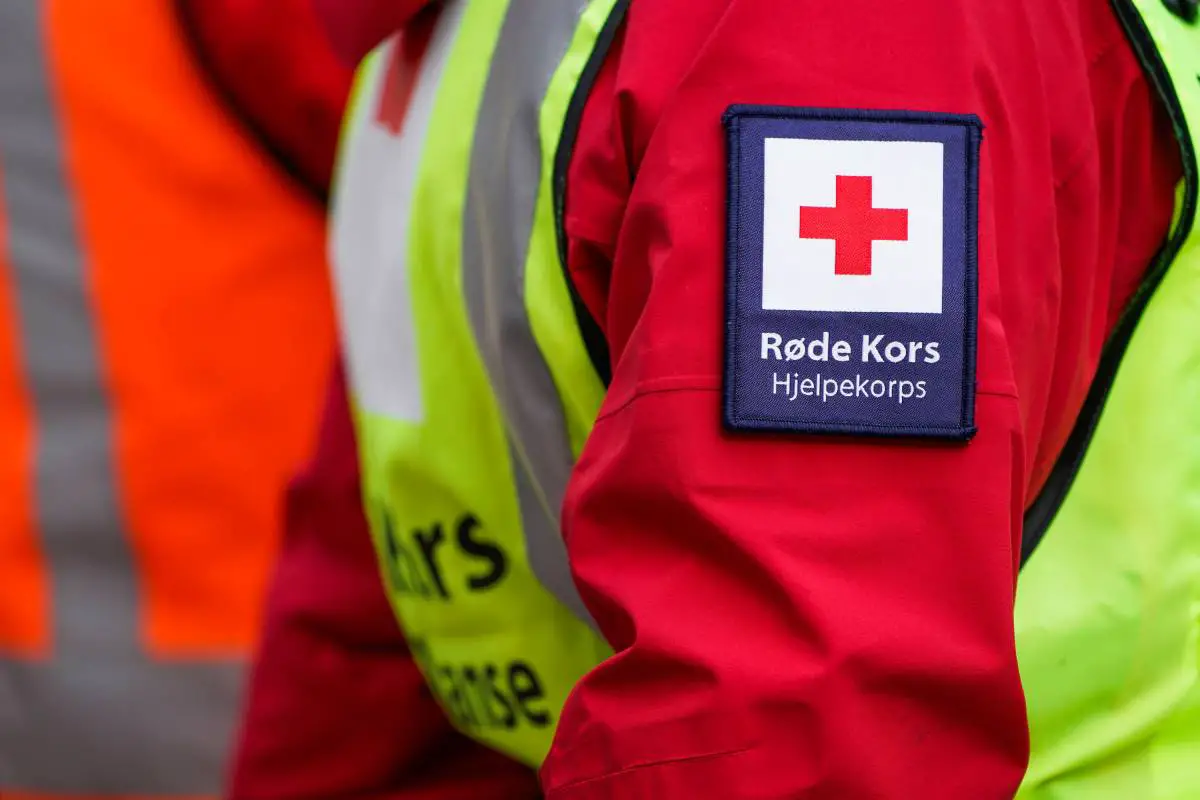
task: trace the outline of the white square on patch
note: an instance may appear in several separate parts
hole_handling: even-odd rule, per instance
[[[768,138],[764,142],[763,309],[775,310],[941,313],[943,285],[943,195],[944,149],[942,142],[831,140]],[[877,229],[892,239],[869,239],[872,227],[844,206],[841,266],[838,246],[832,238],[815,238],[826,229],[810,224],[804,232],[811,238],[801,237],[801,208],[838,207],[838,178],[870,178],[870,209],[906,212],[906,217],[894,214],[874,215],[869,219],[883,221]],[[849,273],[847,269],[863,269],[863,246],[869,254],[869,274]],[[894,224],[899,218],[907,222],[903,240]],[[853,184],[860,190],[866,185],[860,181]]]

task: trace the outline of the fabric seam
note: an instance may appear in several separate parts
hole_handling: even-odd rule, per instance
[[[563,791],[608,780],[646,769],[676,764],[706,760],[713,760],[735,756],[750,752],[755,748],[743,747],[734,749],[707,753],[666,758],[633,765],[600,775],[575,780],[551,788],[555,791]]]

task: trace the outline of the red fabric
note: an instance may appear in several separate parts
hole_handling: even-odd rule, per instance
[[[618,654],[585,677],[569,701],[542,778],[549,800],[908,797],[997,798],[1011,796],[1023,773],[1028,741],[1011,631],[1021,512],[1040,486],[1076,415],[1105,337],[1165,231],[1179,167],[1170,134],[1106,4],[1040,0],[995,4],[837,2],[782,4],[768,0],[638,0],[605,64],[587,106],[570,172],[567,214],[572,277],[609,338],[615,367],[612,388],[571,484],[564,509],[565,534],[581,592]],[[720,114],[732,102],[975,112],[986,122],[981,191],[978,436],[965,446],[725,434],[720,427],[725,163]],[[383,600],[359,509],[350,430],[339,377],[319,452],[289,497],[288,533],[253,686],[234,794],[235,798],[520,797],[533,792],[527,772],[449,734],[421,686]]]
[[[454,732],[431,696],[410,654],[384,595],[361,504],[358,464],[344,378],[340,369],[331,381],[319,439],[311,461],[287,492],[286,533],[267,608],[267,627],[252,677],[229,797],[233,800],[530,800],[539,797],[534,773]]]
[[[328,187],[343,107],[350,88],[353,69],[339,58],[309,0],[175,0],[209,77],[232,104],[236,113],[245,117],[289,166],[312,187]]]
[[[346,63],[355,64],[367,53],[392,33],[398,30],[422,9],[440,4],[429,0],[307,0],[312,3],[335,50]]]
[[[1176,147],[1108,5],[1067,0],[1018,0],[1008,3],[874,2],[782,3],[766,0],[644,0],[632,3],[624,32],[593,92],[568,180],[571,274],[607,333],[615,366],[612,385],[568,491],[563,524],[577,583],[617,654],[583,679],[568,702],[542,776],[549,800],[653,798],[1010,798],[1023,777],[1029,744],[1013,640],[1013,599],[1023,510],[1043,481],[1082,402],[1108,329],[1166,232],[1178,170]],[[732,103],[979,113],[986,125],[982,165],[977,436],[966,446],[724,433],[721,426],[726,162],[721,113]]]

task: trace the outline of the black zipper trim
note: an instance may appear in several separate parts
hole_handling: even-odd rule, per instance
[[[1119,367],[1134,332],[1148,304],[1192,230],[1196,218],[1199,176],[1195,149],[1188,130],[1187,121],[1172,80],[1149,31],[1131,0],[1111,0],[1111,4],[1147,76],[1166,108],[1180,148],[1184,170],[1185,192],[1179,224],[1159,251],[1105,346],[1094,378],[1076,422],[1043,489],[1025,514],[1021,553],[1022,566],[1027,562],[1041,542],[1063,503],[1078,473],[1099,421]]]
[[[1196,22],[1200,11],[1200,0],[1161,0],[1169,11],[1183,21],[1191,24]]]
[[[611,383],[611,363],[608,342],[601,328],[584,303],[568,270],[568,242],[565,227],[565,210],[568,172],[576,144],[583,111],[596,79],[628,9],[630,0],[617,0],[603,27],[570,101],[555,156],[552,183],[554,209],[559,258],[579,329],[587,352],[594,369],[606,388]]]
[[[213,63],[201,41],[190,0],[174,0],[175,17],[186,47],[191,55],[194,64],[220,104],[290,181],[312,199],[324,206],[328,204],[328,192],[327,188],[310,179],[293,159],[245,109],[235,95],[219,77]]]

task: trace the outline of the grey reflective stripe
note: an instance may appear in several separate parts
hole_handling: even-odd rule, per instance
[[[59,135],[60,124],[51,93],[43,32],[38,29],[37,14],[44,3],[27,0],[7,0],[0,14],[0,145],[3,155],[4,199],[7,212],[9,260],[13,270],[19,343],[36,417],[35,512],[52,572],[55,653],[76,659],[115,647],[130,650],[136,642],[137,601],[132,560],[117,508],[113,470],[112,418],[94,334],[93,316],[85,286],[85,269]]]
[[[463,230],[463,283],[471,322],[486,368],[510,428],[522,519],[530,564],[541,583],[581,618],[595,626],[573,583],[560,530],[560,508],[574,461],[560,395],[534,337],[525,306],[525,266],[542,169],[542,147],[557,144],[541,142],[538,116],[551,79],[565,54],[587,4],[585,0],[511,0],[502,28],[481,103],[472,151]]]
[[[41,19],[47,5],[39,0],[0,1],[0,160],[8,251],[15,290],[17,331],[35,415],[34,509],[52,586],[52,656],[46,663],[0,657],[0,796],[11,790],[88,794],[194,795],[218,792],[240,687],[241,667],[231,663],[165,666],[153,663],[138,647],[139,619],[136,572],[119,509],[114,468],[113,419],[100,360],[78,226],[67,179],[60,124],[49,78],[50,66]]]
[[[140,654],[121,652],[98,656],[92,661],[56,661],[47,665],[0,663],[0,796],[8,789],[77,795],[179,797],[216,796],[220,791],[235,723],[244,668],[233,662],[156,664]]]

